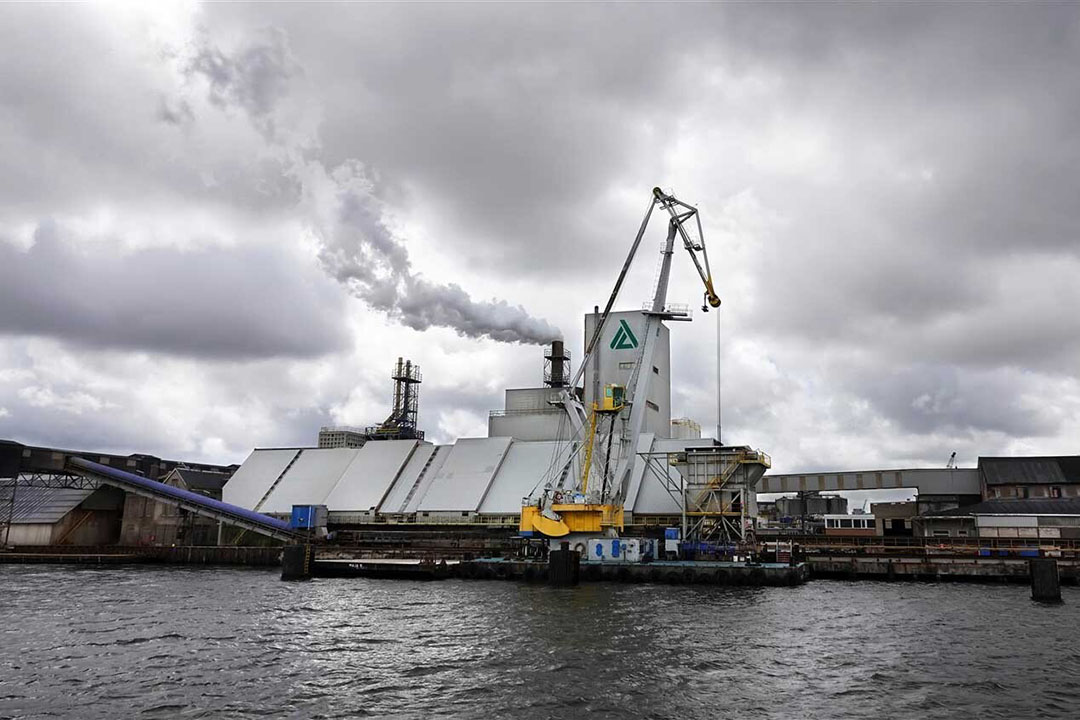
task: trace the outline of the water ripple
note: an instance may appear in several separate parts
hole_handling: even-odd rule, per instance
[[[744,588],[594,584],[568,589],[492,581],[421,583],[368,580],[327,580],[283,584],[272,571],[239,569],[0,566],[0,718],[231,717],[326,718],[352,717],[573,718],[776,718],[1075,717],[1080,688],[1080,654],[1075,643],[1080,620],[1080,591],[1066,587],[1064,606],[1033,605],[1024,586],[817,582],[798,588]]]

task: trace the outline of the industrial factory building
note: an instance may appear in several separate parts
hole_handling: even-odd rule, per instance
[[[567,414],[557,402],[570,380],[570,353],[559,340],[545,350],[542,386],[506,390],[504,407],[489,414],[488,437],[462,438],[449,445],[433,445],[415,431],[415,408],[398,408],[406,396],[415,404],[418,383],[404,384],[400,363],[395,373],[394,409],[386,422],[350,438],[360,447],[351,447],[343,429],[323,428],[318,448],[255,449],[224,488],[223,501],[266,514],[286,516],[296,504],[327,505],[330,526],[339,528],[372,524],[460,524],[517,527],[523,502],[554,473],[568,473],[568,458],[574,450]],[[700,486],[712,486],[695,500],[725,514],[752,519],[757,515],[753,487],[768,466],[768,457],[747,447],[719,448],[713,440],[700,438],[700,426],[688,419],[671,420],[669,329],[661,323],[654,335],[649,374],[644,421],[623,506],[625,523],[630,526],[679,525],[683,508],[680,472],[696,473]],[[609,332],[582,371],[582,386],[574,389],[589,407],[608,385],[629,386],[641,354],[638,349],[646,330],[646,312],[612,312],[608,321]],[[592,333],[600,316],[596,311],[585,316],[586,337]],[[702,458],[708,453],[717,466],[705,471]],[[687,471],[688,454],[695,469]]]
[[[479,523],[489,525],[517,525],[523,499],[531,494],[549,468],[562,464],[569,445],[552,441],[530,441],[504,437],[458,439],[453,445],[438,446],[419,441],[372,441],[357,449],[256,449],[224,488],[223,501],[265,513],[286,516],[295,504],[320,504],[328,506],[332,527],[374,523]],[[648,469],[646,457],[639,457],[634,469],[631,488],[625,506],[627,524],[678,524],[682,505]],[[683,451],[687,446],[712,447],[712,440],[673,440],[646,434],[639,440],[639,453],[665,456]]]

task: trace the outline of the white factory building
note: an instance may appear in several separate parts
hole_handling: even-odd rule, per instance
[[[379,522],[516,524],[523,502],[554,468],[562,467],[571,448],[565,410],[549,404],[562,388],[546,387],[507,389],[504,409],[491,412],[488,437],[459,439],[451,445],[436,445],[420,440],[372,440],[358,448],[315,448],[255,449],[225,486],[223,500],[258,512],[287,515],[294,504],[326,504],[332,526]],[[670,348],[667,327],[661,325],[651,367],[642,370],[651,373],[645,426],[638,443],[638,453],[675,453],[689,446],[713,446],[712,439],[700,439],[700,428],[689,420],[678,420],[673,434],[670,404]],[[590,406],[595,389],[610,383],[627,384],[641,354],[637,350],[645,325],[643,312],[613,312],[582,379],[586,406]],[[633,524],[671,523],[681,512],[680,502],[648,468],[646,460],[638,455],[624,505],[626,521]],[[586,315],[586,338],[591,334],[597,315]]]

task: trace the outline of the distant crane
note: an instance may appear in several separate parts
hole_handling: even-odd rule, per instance
[[[946,469],[956,469],[957,466],[956,461],[956,451],[953,451],[950,457],[946,466]]]

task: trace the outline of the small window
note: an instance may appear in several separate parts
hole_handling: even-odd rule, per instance
[[[656,404],[652,402],[647,400],[646,403],[647,407],[655,411],[659,411],[659,406]]]
[[[950,534],[948,530],[932,530],[932,537],[949,537]]]
[[[1050,489],[1050,498],[1061,498],[1061,487],[1052,486]]]
[[[957,531],[957,536],[962,537],[967,537],[968,535],[968,531],[962,529]]]
[[[840,519],[840,528],[852,528],[852,519]]]
[[[1017,487],[1016,490],[1016,496],[1019,498],[1028,498],[1028,487]]]
[[[627,362],[619,362],[619,369],[624,370],[629,370],[633,369],[635,363],[632,360]]]
[[[658,375],[660,374],[659,371],[658,367],[654,366],[653,365],[652,371],[653,369],[654,374]]]

